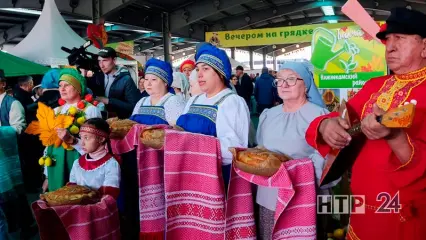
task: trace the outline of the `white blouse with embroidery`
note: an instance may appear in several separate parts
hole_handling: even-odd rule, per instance
[[[227,165],[231,164],[232,160],[232,154],[228,149],[231,147],[248,147],[249,126],[250,122],[250,115],[248,107],[243,98],[242,98],[236,94],[232,94],[227,97],[218,105],[218,109],[216,121],[216,129],[217,137],[220,142],[223,161],[222,164]],[[234,92],[230,89],[224,89],[215,96],[208,98],[206,93],[199,95],[195,104],[204,105],[213,105],[226,95]],[[183,114],[186,114],[196,98],[196,96],[190,98],[184,110]]]
[[[165,94],[155,106],[164,106],[166,120],[171,126],[175,125],[178,118],[179,118],[183,111],[185,107],[185,102],[182,97],[169,93]],[[143,98],[139,100],[135,107],[133,112],[132,115],[135,115],[139,113],[139,110],[141,106],[152,106],[151,101],[151,97],[149,96]]]
[[[74,183],[78,185],[85,186],[89,187],[96,190],[102,187],[110,187],[119,188],[121,176],[121,172],[119,164],[113,156],[104,162],[98,163],[100,165],[93,169],[85,169],[84,161],[92,162],[93,165],[98,165],[94,162],[99,161],[103,161],[102,158],[98,159],[88,159],[87,154],[80,159],[76,160],[73,165],[70,175],[70,183]]]

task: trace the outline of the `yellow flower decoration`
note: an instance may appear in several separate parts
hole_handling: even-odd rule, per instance
[[[38,104],[37,117],[38,121],[33,121],[28,127],[25,131],[28,134],[36,135],[40,135],[39,138],[44,146],[49,146],[57,144],[61,141],[57,135],[55,128],[68,128],[73,122],[74,118],[70,116],[64,115],[59,115],[55,116],[53,109],[40,102]]]

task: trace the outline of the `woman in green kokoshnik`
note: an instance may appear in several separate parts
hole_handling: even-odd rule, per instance
[[[55,115],[63,114],[75,117],[73,123],[68,129],[56,129],[58,136],[62,141],[62,144],[55,144],[55,146],[50,146],[46,149],[44,158],[49,160],[44,163],[45,167],[44,174],[46,175],[46,179],[43,185],[43,191],[54,191],[64,186],[69,180],[69,175],[74,161],[80,157],[82,151],[79,139],[77,138],[79,130],[79,126],[83,124],[87,119],[94,118],[101,118],[101,114],[99,110],[90,103],[92,97],[89,95],[85,97],[86,91],[86,80],[79,72],[74,69],[65,69],[61,71],[59,78],[59,90],[61,97],[59,101],[60,106],[54,109]]]

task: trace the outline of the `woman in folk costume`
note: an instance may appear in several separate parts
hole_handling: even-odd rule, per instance
[[[189,94],[189,83],[187,77],[182,73],[178,72],[174,72],[173,75],[173,82],[171,86],[174,90],[177,96],[181,97],[185,102],[189,99],[190,95]]]
[[[181,65],[180,68],[180,72],[182,73],[189,79],[191,73],[195,68],[196,67],[194,61],[193,61],[189,59],[185,60]]]
[[[146,64],[145,80],[144,83],[145,89],[149,95],[149,97],[145,97],[139,100],[135,107],[130,119],[139,123],[147,125],[153,125],[162,124],[175,125],[176,121],[181,114],[185,106],[183,99],[175,95],[172,87],[171,86],[173,82],[173,72],[170,63],[165,62],[154,58],[151,58]]]
[[[198,81],[203,94],[190,98],[185,108],[184,113],[177,121],[177,125],[181,127],[186,131],[196,133],[217,137],[220,141],[222,157],[222,168],[225,187],[229,184],[232,159],[232,155],[228,148],[231,147],[247,147],[248,143],[249,125],[250,117],[248,108],[244,100],[236,94],[229,88],[231,73],[231,65],[226,52],[210,44],[204,43],[197,51],[195,58],[197,63]]]
[[[257,141],[259,145],[271,151],[288,155],[293,159],[297,159],[308,158],[312,159],[315,169],[316,180],[319,181],[321,176],[324,163],[324,159],[305,141],[305,133],[311,121],[317,117],[329,113],[323,102],[320,94],[314,82],[313,75],[303,63],[295,62],[287,62],[281,66],[274,83],[278,90],[279,96],[285,103],[269,109],[265,109],[260,116],[257,134]],[[275,210],[277,202],[278,188],[273,188],[258,186],[256,203],[260,205],[260,239],[271,239],[273,232]]]
[[[75,161],[71,170],[69,184],[74,184],[82,186],[86,186],[99,191],[101,195],[109,195],[116,199],[118,198],[119,192],[119,186],[121,177],[119,164],[112,154],[111,146],[109,140],[109,124],[104,120],[100,118],[93,118],[86,121],[80,129],[81,146],[84,153],[77,161]]]
[[[43,185],[44,190],[49,189],[50,192],[58,189],[65,185],[69,180],[69,175],[74,162],[83,152],[81,146],[81,141],[70,133],[68,129],[57,129],[58,137],[63,141],[62,145],[57,147],[53,146],[49,146],[45,151],[45,155],[56,160],[54,164],[45,168],[45,172],[46,178],[44,186]],[[55,114],[66,114],[75,116],[79,115],[79,118],[74,121],[84,122],[84,120],[92,118],[100,118],[101,114],[98,108],[87,102],[83,102],[82,99],[86,93],[86,80],[76,69],[65,69],[61,71],[59,79],[59,90],[61,97],[60,104],[63,105],[54,109]],[[78,133],[78,129],[74,128],[73,133],[74,134]]]

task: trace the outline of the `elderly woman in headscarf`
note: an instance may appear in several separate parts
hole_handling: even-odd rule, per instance
[[[172,67],[169,63],[153,58],[151,58],[146,64],[145,79],[144,83],[145,91],[150,95],[139,100],[135,107],[130,119],[142,124],[149,125],[167,124],[172,126],[175,125],[185,106],[183,99],[175,95],[172,87],[173,81],[173,72]]]
[[[273,83],[277,88],[279,96],[285,103],[269,109],[265,109],[260,116],[257,134],[257,141],[259,145],[271,151],[288,155],[293,159],[309,158],[313,161],[317,182],[320,179],[324,163],[324,159],[306,142],[305,137],[306,130],[311,122],[317,117],[329,113],[323,102],[320,94],[314,82],[313,75],[304,63],[294,62],[289,62],[280,66],[280,70],[277,74],[277,76]],[[256,201],[260,206],[260,239],[271,239],[273,228],[278,189],[258,186],[257,197]]]
[[[174,72],[173,75],[173,82],[171,86],[174,90],[176,95],[180,97],[186,102],[189,97],[189,83],[187,78],[185,74],[178,72]]]
[[[69,180],[69,175],[74,162],[83,153],[80,139],[75,136],[77,132],[70,133],[70,130],[66,129],[56,129],[58,136],[64,143],[59,147],[49,146],[46,150],[45,155],[50,157],[50,159],[56,159],[55,163],[45,168],[46,181],[43,185],[44,190],[49,189],[49,191],[53,191],[65,185]],[[101,114],[98,108],[86,101],[83,105],[81,101],[87,93],[86,80],[76,69],[64,69],[59,74],[59,90],[61,97],[61,103],[62,105],[54,109],[55,114],[60,114],[84,117],[85,120],[92,118],[102,118]]]
[[[248,108],[243,99],[233,92],[230,88],[231,66],[229,59],[226,52],[210,44],[204,43],[198,49],[195,57],[197,66],[199,86],[203,93],[189,99],[182,116],[178,119],[177,124],[186,131],[196,133],[217,137],[220,142],[222,157],[222,168],[225,187],[228,186],[231,168],[232,155],[228,148],[231,147],[248,147],[248,138],[250,117]]]

